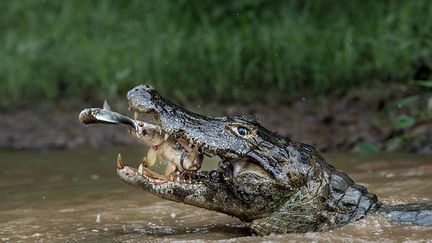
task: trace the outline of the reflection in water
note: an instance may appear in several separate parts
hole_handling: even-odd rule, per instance
[[[275,235],[264,237],[249,236],[249,232],[239,220],[222,214],[160,199],[121,182],[116,176],[114,163],[117,152],[122,152],[127,162],[139,161],[144,153],[140,148],[116,148],[49,152],[43,153],[31,151],[1,151],[0,192],[0,241],[122,241],[137,242],[145,240],[157,241],[220,240],[235,242],[286,241],[287,235]],[[370,191],[377,194],[382,201],[393,204],[417,201],[432,201],[432,160],[428,157],[408,155],[383,155],[372,157],[358,157],[351,155],[336,154],[326,156],[336,167],[348,173],[357,181],[367,186]],[[432,239],[431,228],[414,226],[393,225],[380,216],[372,215],[365,219],[344,227],[326,232],[315,232],[304,234],[290,234],[289,239],[294,241],[327,240],[325,241],[366,240],[395,241]],[[214,161],[205,163],[206,169],[216,166]]]

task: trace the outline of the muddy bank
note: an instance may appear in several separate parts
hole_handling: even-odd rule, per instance
[[[383,89],[365,90],[359,90],[340,96],[333,96],[325,98],[303,97],[285,103],[247,104],[236,104],[224,105],[204,104],[186,105],[190,110],[209,115],[255,114],[262,124],[272,130],[296,140],[311,144],[324,151],[340,150],[345,151],[356,151],[362,153],[372,153],[376,151],[399,151],[426,154],[432,154],[432,99],[429,93],[419,90],[408,90],[401,86]],[[9,149],[48,149],[71,148],[82,146],[123,145],[138,143],[133,138],[129,136],[125,128],[92,125],[86,126],[81,125],[78,120],[78,114],[84,108],[101,106],[103,101],[82,101],[77,100],[57,103],[40,102],[28,107],[5,111],[0,116],[0,146]],[[119,100],[111,103],[114,110],[128,114],[126,100]]]

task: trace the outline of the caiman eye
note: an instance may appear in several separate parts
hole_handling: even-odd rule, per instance
[[[248,134],[248,129],[244,127],[241,127],[241,126],[237,128],[237,131],[239,135],[244,136]]]

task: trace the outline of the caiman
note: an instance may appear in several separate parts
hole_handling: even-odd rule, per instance
[[[327,163],[317,150],[312,146],[298,142],[264,128],[253,116],[210,117],[194,113],[176,105],[161,96],[150,85],[139,85],[127,93],[129,108],[135,112],[135,120],[106,109],[93,108],[84,110],[80,115],[80,120],[84,123],[103,123],[126,124],[132,133],[150,147],[150,152],[137,169],[124,163],[120,155],[117,160],[117,173],[123,181],[166,199],[224,213],[238,218],[246,224],[254,234],[263,235],[274,233],[285,233],[317,231],[327,230],[360,220],[369,214],[379,213],[398,223],[432,226],[432,203],[414,203],[402,205],[383,205],[375,194],[371,193],[363,186],[354,182],[349,176]],[[156,158],[154,154],[166,158],[171,169],[166,169],[164,175],[153,172],[150,168]],[[217,169],[210,171],[200,171],[203,156],[220,157]],[[143,112],[154,116],[154,122],[136,120]],[[151,137],[142,138],[151,133]],[[138,124],[143,125],[141,129]]]

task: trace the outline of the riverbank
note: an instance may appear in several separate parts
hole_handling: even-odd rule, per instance
[[[271,102],[246,104],[203,104],[185,105],[189,110],[208,115],[214,115],[255,114],[263,126],[279,133],[290,137],[294,140],[312,144],[322,151],[352,151],[364,154],[369,154],[381,151],[393,151],[426,154],[432,154],[432,99],[430,94],[419,88],[409,89],[404,86],[399,85],[371,90],[365,89],[353,91],[341,96],[317,97],[300,97],[284,103],[275,103]],[[56,104],[48,102],[35,102],[32,106],[22,107],[5,111],[0,115],[0,147],[7,149],[36,149],[40,150],[57,149],[66,149],[84,146],[128,145],[138,143],[129,136],[125,128],[90,125],[84,126],[78,122],[78,114],[84,108],[102,106],[102,100],[95,101],[67,100]],[[131,114],[127,110],[127,104],[125,100],[111,101],[112,109],[127,114]]]

